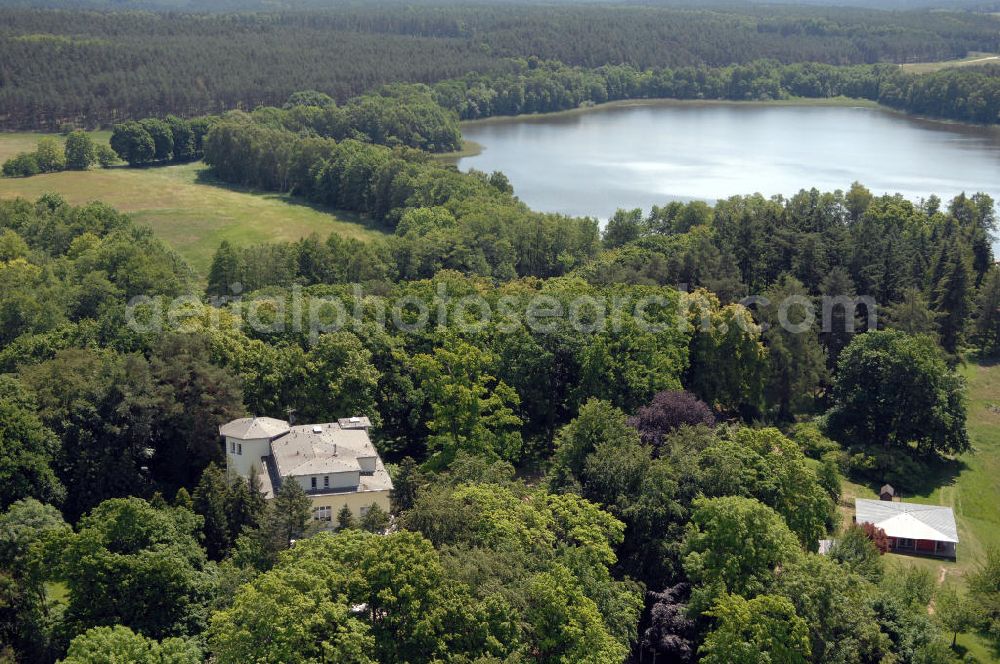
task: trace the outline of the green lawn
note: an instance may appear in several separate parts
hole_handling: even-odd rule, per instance
[[[905,71],[920,74],[933,72],[948,68],[975,66],[980,66],[988,64],[1000,64],[1000,55],[988,53],[975,52],[963,59],[933,62],[915,63],[904,64],[899,66]]]
[[[34,132],[0,132],[0,163],[19,153],[34,151],[37,145],[38,139],[44,136],[50,136],[62,141],[66,140],[64,136],[57,134],[46,134]],[[89,132],[95,141],[107,143],[111,135],[110,131],[102,130]]]
[[[381,236],[356,215],[327,209],[284,195],[254,192],[211,181],[204,163],[198,163],[137,169],[121,167],[112,169],[54,173],[25,178],[0,178],[0,198],[22,197],[34,199],[46,192],[57,192],[74,205],[99,200],[132,214],[139,223],[150,226],[155,234],[177,250],[201,276],[206,275],[213,254],[223,239],[238,246],[264,242],[296,240],[314,233],[324,237],[333,233],[365,240]],[[33,149],[39,134],[1,134],[0,139],[0,159],[15,152]]]
[[[959,457],[955,463],[943,466],[937,476],[937,481],[923,490],[902,496],[904,501],[949,506],[954,510],[959,532],[958,561],[954,562],[911,556],[887,554],[887,564],[925,567],[933,572],[937,578],[962,583],[964,574],[975,567],[988,547],[1000,547],[1000,364],[971,360],[959,370],[969,383],[968,429],[974,450]],[[854,497],[875,498],[877,486],[861,484],[847,480],[843,487],[843,498],[840,506],[844,524],[849,524],[853,515]],[[959,636],[958,643],[982,661],[1000,661],[987,642],[976,635]]]

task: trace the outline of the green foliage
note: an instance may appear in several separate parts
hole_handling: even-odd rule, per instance
[[[174,161],[181,162],[191,161],[201,153],[197,150],[195,133],[190,123],[185,120],[169,114],[165,119],[165,121],[169,127],[172,141],[172,156]]]
[[[956,240],[952,240],[949,247],[943,248],[938,264],[935,268],[935,276],[940,275],[933,288],[932,307],[938,314],[938,323],[942,347],[948,352],[953,354],[957,352],[964,339],[973,304],[974,278],[968,258],[964,253],[964,247]]]
[[[380,534],[385,532],[390,524],[390,516],[376,502],[368,506],[367,511],[359,520],[359,524],[362,529],[373,533]]]
[[[963,452],[969,448],[968,434],[965,429],[966,414],[964,381],[947,367],[938,348],[926,337],[912,337],[899,331],[872,331],[857,337],[841,355],[834,391],[836,406],[830,417],[830,425],[842,440],[849,440],[858,445],[881,445],[887,450],[892,447],[908,452],[915,443],[917,453],[926,455]]]
[[[494,355],[456,338],[446,341],[444,346],[435,348],[433,355],[421,354],[413,358],[416,372],[420,377],[432,411],[432,419],[426,423],[432,434],[428,442],[430,449],[439,452],[445,466],[459,450],[513,461],[518,459],[521,451],[520,420],[512,410],[520,403],[519,395],[509,386],[492,375],[497,359]]]
[[[337,526],[338,528],[343,530],[348,529],[354,529],[358,527],[358,524],[350,507],[345,504],[338,512],[336,516]]]
[[[532,620],[535,626],[525,626],[522,636],[530,650],[544,642],[559,651],[572,650],[577,639],[592,638],[598,643],[605,643],[616,654],[636,639],[636,622],[641,606],[641,595],[633,582],[613,580],[608,570],[616,561],[614,550],[622,542],[624,525],[592,503],[572,494],[554,495],[515,483],[502,486],[495,484],[440,485],[422,492],[414,508],[401,516],[401,527],[419,530],[438,547],[450,553],[449,567],[457,578],[465,580],[485,600],[494,601],[497,590],[521,621]],[[577,626],[567,626],[568,634],[549,634],[562,628],[554,623],[537,624],[543,618],[534,612],[532,583],[551,583],[552,575],[561,580],[564,593],[579,593],[589,601],[572,600],[585,615],[581,619],[589,623],[589,602],[595,604],[604,623],[599,632],[585,637],[577,634]],[[554,621],[568,620],[566,598],[559,601],[564,608],[552,607]],[[517,629],[511,637],[513,647],[517,647]],[[571,572],[568,578],[560,566]]]
[[[110,146],[118,156],[132,166],[143,165],[153,161],[156,157],[156,144],[153,137],[145,127],[134,120],[115,125],[110,141]]]
[[[65,489],[55,474],[53,467],[60,445],[54,433],[43,425],[34,412],[36,405],[21,385],[12,381],[8,383],[0,383],[0,509],[5,509],[16,501],[26,498],[35,498],[44,502],[59,504],[65,496]]]
[[[74,638],[70,644],[66,657],[59,661],[63,664],[103,664],[107,662],[128,662],[132,664],[198,664],[203,661],[203,654],[195,642],[178,638],[169,638],[159,643],[134,632],[127,627],[117,625],[112,627],[95,627]]]
[[[393,513],[397,514],[411,508],[416,501],[420,489],[425,479],[424,475],[412,457],[407,456],[402,459],[394,471],[390,468],[390,474],[393,481],[393,488],[391,497]]]
[[[22,153],[12,157],[4,162],[2,168],[3,175],[9,177],[27,177],[35,175],[41,172],[36,153]]]
[[[44,137],[39,140],[35,155],[40,173],[47,173],[60,171],[66,169],[66,158],[63,147],[58,140],[52,137]]]
[[[995,32],[979,13],[922,11],[884,12],[868,9],[752,6],[735,8],[639,7],[626,13],[603,5],[415,7],[402,15],[388,7],[362,5],[331,8],[301,5],[314,11],[285,11],[277,23],[271,15],[246,13],[235,25],[227,14],[173,12],[162,15],[139,12],[123,16],[80,9],[38,15],[30,7],[7,7],[1,20],[12,28],[5,60],[9,72],[3,100],[7,127],[57,127],[68,118],[94,126],[125,117],[213,112],[221,108],[255,108],[264,100],[280,103],[298,90],[319,90],[339,99],[388,83],[435,81],[434,96],[466,118],[575,108],[583,102],[649,96],[696,98],[771,99],[787,96],[866,96],[926,115],[945,115],[981,122],[996,121],[996,89],[981,68],[964,68],[913,77],[890,63],[939,61],[999,50]],[[297,93],[288,106],[306,103],[312,112],[333,106],[323,94]],[[178,3],[141,2],[136,8],[187,9]],[[554,67],[548,58],[595,69]],[[854,64],[874,62],[887,64],[837,68],[823,63]],[[154,58],[161,51],[173,54],[169,67]],[[254,2],[243,9],[275,8]],[[707,63],[736,63],[712,69]],[[97,2],[95,8],[113,7],[113,3]]]
[[[981,350],[988,356],[996,355],[1000,350],[1000,268],[993,267],[987,271],[979,291],[976,304],[975,339]]]
[[[166,121],[155,118],[146,118],[139,121],[140,126],[144,129],[153,140],[154,150],[152,159],[158,161],[164,161],[173,158],[174,142],[173,133],[170,124]]]
[[[386,263],[400,279],[428,278],[445,268],[508,279],[515,274],[551,276],[567,272],[598,251],[597,222],[531,212],[509,193],[494,187],[483,173],[460,173],[426,157],[425,153],[366,144],[349,138],[340,142],[299,135],[288,130],[268,127],[237,116],[218,123],[205,138],[205,160],[221,180],[268,190],[292,191],[322,205],[359,212],[392,229],[410,208],[444,208],[455,221],[454,227],[438,227],[393,238],[380,253],[337,239],[328,240],[325,248],[310,240],[299,247],[285,247],[284,255],[306,249],[320,261],[309,257],[298,266],[307,282],[363,281],[386,277]],[[247,289],[272,284],[288,285],[296,275],[296,262],[288,262],[282,274],[238,279]],[[257,269],[250,255],[245,261],[226,261],[239,272]],[[213,293],[228,285],[214,277],[210,282]],[[232,268],[220,274],[232,282]]]
[[[610,664],[622,661],[628,652],[624,645],[616,642],[602,627],[600,614],[595,604],[576,587],[569,571],[557,565],[552,571],[538,574],[529,581],[527,590],[531,599],[524,616],[527,647],[541,661],[568,664],[579,662],[598,664]]]
[[[809,412],[814,408],[815,396],[821,383],[826,377],[825,356],[817,338],[809,329],[811,322],[807,315],[808,293],[801,282],[794,278],[786,275],[764,295],[771,301],[769,305],[761,308],[759,315],[768,325],[762,336],[768,351],[769,368],[765,390],[768,402],[776,411],[776,417],[780,420],[790,420],[793,414]]]
[[[324,93],[314,90],[306,90],[293,93],[289,97],[284,106],[285,109],[301,106],[312,106],[322,108],[330,107],[336,105],[335,99]]]
[[[968,580],[972,600],[980,605],[987,627],[994,638],[1000,640],[1000,550],[993,548],[987,550],[984,560],[980,561]]]
[[[223,463],[223,457],[217,427],[244,414],[242,394],[235,377],[228,370],[212,365],[209,341],[198,334],[164,334],[151,353],[150,374],[156,385],[157,411],[155,415],[154,441],[156,452],[151,467],[154,478],[167,486],[192,486],[202,470],[210,463]]]
[[[309,407],[300,410],[300,416],[313,421],[330,421],[345,415],[367,415],[376,427],[382,423],[375,400],[381,375],[372,362],[373,355],[352,332],[340,331],[321,335],[309,351],[306,362],[307,382],[304,387],[309,393],[305,400]]]
[[[698,464],[702,470],[699,485],[705,496],[740,495],[755,498],[779,513],[787,525],[797,536],[801,545],[808,550],[815,551],[819,539],[823,537],[834,507],[826,491],[820,484],[816,474],[808,465],[799,447],[774,428],[760,429],[740,428],[703,450],[698,457]]]
[[[849,571],[826,556],[807,555],[782,569],[775,592],[787,598],[795,608],[796,614],[808,624],[812,661],[838,663],[876,661],[892,652],[892,645],[881,629],[880,616],[873,607],[874,588],[861,577]]]
[[[882,554],[860,526],[855,526],[846,529],[835,541],[828,554],[831,559],[840,563],[858,575],[873,583],[878,583],[882,578],[884,571],[881,559]]]
[[[628,425],[625,414],[610,403],[596,399],[591,399],[581,407],[578,416],[559,431],[555,440],[555,446],[550,473],[550,482],[554,489],[571,487],[580,481],[588,456],[600,446],[605,445],[617,450],[629,444],[639,445],[639,434],[634,428]]]
[[[238,593],[233,607],[213,616],[210,646],[221,662],[266,661],[305,661],[320,658],[346,662],[426,662],[450,656],[500,654],[503,646],[492,636],[486,608],[472,598],[465,585],[446,581],[437,551],[417,533],[400,532],[381,537],[353,529],[334,535],[323,533],[297,544],[272,571],[266,573]],[[363,612],[354,613],[354,606],[364,606]]]
[[[612,249],[622,246],[638,239],[643,233],[642,209],[637,208],[630,210],[618,209],[608,221],[604,231],[603,241],[605,248]]]
[[[67,168],[67,159],[69,154],[64,152],[64,147],[58,140],[50,136],[39,139],[35,152],[18,154],[4,162],[2,169],[3,175],[10,177],[26,177],[42,173],[48,173],[61,171]],[[74,148],[80,143],[77,139],[73,141]],[[78,132],[88,140],[89,136],[82,132]]]
[[[225,472],[211,462],[204,470],[192,497],[194,511],[204,519],[203,531],[204,535],[203,543],[210,560],[221,560],[233,545],[226,511],[228,506],[226,500],[229,488]]]
[[[795,608],[789,600],[783,597],[771,595],[761,595],[748,600],[738,595],[726,595],[718,600],[709,613],[718,620],[718,626],[708,634],[701,649],[702,655],[701,661],[710,664],[735,664],[806,663],[811,655],[807,625],[795,612]]]
[[[952,647],[955,647],[958,634],[966,632],[981,625],[983,621],[982,609],[973,599],[962,593],[952,586],[947,585],[938,589],[935,595],[935,617],[947,631],[952,633]]]
[[[79,633],[92,626],[122,625],[154,638],[191,634],[198,630],[205,579],[203,574],[204,552],[197,542],[196,533],[201,524],[201,518],[182,508],[155,509],[139,498],[107,500],[79,521],[77,532],[48,541],[48,555],[57,562],[54,576],[64,581],[69,591],[67,620]]]
[[[718,296],[704,290],[698,290],[687,298],[690,323],[694,328],[690,344],[690,364],[685,376],[685,386],[709,404],[728,412],[756,412],[762,405],[768,353],[761,339],[760,329],[747,309],[739,304],[721,305]]]
[[[95,159],[101,168],[109,168],[120,162],[120,158],[110,145],[102,143],[100,143],[95,146]]]
[[[712,594],[718,596],[726,592],[748,596],[752,596],[766,591],[774,581],[777,567],[794,561],[802,554],[798,541],[779,515],[770,508],[753,499],[731,496],[696,500],[684,544],[684,570],[692,582],[705,588],[708,594],[702,597],[710,600]],[[693,604],[698,604],[693,596]]]
[[[930,335],[936,338],[939,329],[938,316],[930,307],[928,300],[916,288],[909,288],[904,291],[901,302],[890,305],[887,309],[888,327],[913,335]]]
[[[86,170],[97,161],[97,152],[95,144],[89,134],[83,131],[73,131],[67,135],[65,143],[65,154],[66,168],[70,170]]]
[[[46,583],[49,570],[43,555],[45,543],[71,532],[70,528],[56,509],[29,498],[15,503],[5,512],[0,515],[0,638],[15,649],[22,661],[52,661],[59,646],[60,614],[50,597]]]

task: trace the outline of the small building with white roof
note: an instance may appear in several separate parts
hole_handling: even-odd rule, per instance
[[[369,436],[370,422],[368,417],[341,418],[336,422],[292,426],[287,421],[263,417],[240,418],[220,427],[220,434],[225,440],[228,470],[246,479],[255,474],[267,499],[273,498],[283,482],[292,481],[298,483],[312,501],[315,520],[331,524],[345,504],[357,518],[363,517],[374,503],[389,512],[392,482]]]
[[[889,539],[890,549],[895,552],[934,556],[955,559],[959,540],[954,514],[951,508],[940,506],[882,500],[855,499],[855,520],[857,524],[870,523],[884,531]]]

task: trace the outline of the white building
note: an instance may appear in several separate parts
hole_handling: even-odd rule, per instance
[[[889,540],[890,549],[895,552],[942,557],[955,559],[957,555],[958,533],[953,511],[949,507],[883,500],[859,499],[855,499],[855,520],[857,524],[869,523],[884,530]]]
[[[284,481],[296,481],[313,501],[314,518],[331,524],[345,504],[357,518],[364,516],[371,505],[375,503],[388,513],[390,506],[391,480],[368,434],[370,423],[368,417],[351,417],[329,423],[292,426],[287,421],[264,417],[250,417],[232,421],[220,427],[220,434],[225,438],[227,470],[245,478],[256,475],[267,498],[272,498]]]

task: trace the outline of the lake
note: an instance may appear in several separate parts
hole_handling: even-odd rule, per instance
[[[804,188],[846,189],[857,180],[877,194],[898,192],[915,201],[934,192],[946,201],[958,193],[984,191],[1000,201],[1000,130],[921,120],[877,108],[854,107],[658,102],[652,104],[610,105],[573,113],[465,123],[462,135],[484,147],[480,154],[459,160],[459,169],[501,170],[509,177],[517,195],[533,209],[607,218],[618,208],[648,207],[674,200],[715,200],[738,194],[791,195]]]

